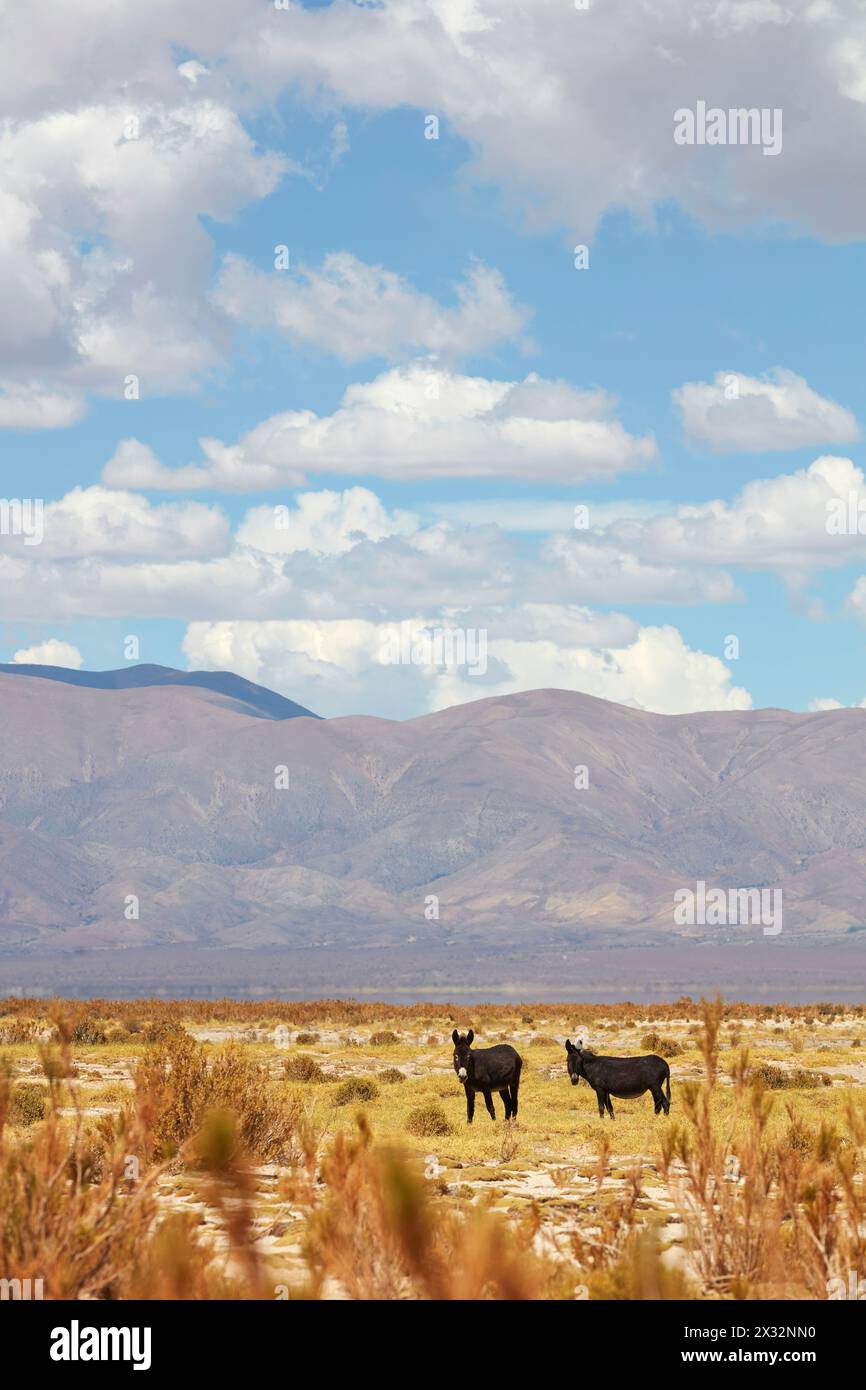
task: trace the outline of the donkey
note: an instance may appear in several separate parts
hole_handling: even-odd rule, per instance
[[[453,1064],[459,1080],[464,1085],[467,1107],[467,1123],[473,1123],[476,1091],[482,1093],[491,1119],[496,1121],[492,1092],[497,1091],[502,1099],[506,1120],[516,1117],[518,1110],[518,1088],[523,1059],[512,1046],[505,1044],[472,1051],[474,1033],[471,1029],[463,1038],[455,1028],[452,1035],[454,1050]]]
[[[621,1098],[635,1098],[650,1090],[654,1101],[654,1114],[669,1113],[671,1097],[670,1084],[670,1069],[667,1061],[655,1054],[631,1058],[600,1056],[583,1047],[581,1039],[576,1045],[566,1039],[567,1065],[572,1085],[577,1085],[582,1076],[595,1091],[600,1118],[604,1119],[605,1107],[612,1120],[614,1115],[610,1099],[611,1095]],[[666,1095],[662,1090],[662,1082],[666,1082]]]

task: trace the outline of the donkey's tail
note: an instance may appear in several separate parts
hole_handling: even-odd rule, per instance
[[[666,1098],[669,1105],[671,1097],[670,1082],[670,1070],[669,1066],[666,1066]]]

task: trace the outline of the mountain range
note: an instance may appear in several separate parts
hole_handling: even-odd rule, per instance
[[[206,975],[208,951],[313,951],[403,950],[470,953],[481,969],[489,953],[762,943],[760,925],[678,925],[673,895],[694,886],[782,889],[785,926],[772,947],[828,943],[856,947],[866,939],[866,710],[848,709],[806,714],[773,709],[662,716],[559,690],[540,690],[466,704],[403,722],[358,716],[325,720],[230,673],[185,673],[150,667],[98,674],[48,668],[0,669],[0,955],[11,958],[180,947],[198,953]]]

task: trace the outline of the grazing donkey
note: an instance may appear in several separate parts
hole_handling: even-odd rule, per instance
[[[497,1090],[503,1101],[506,1120],[516,1117],[518,1110],[518,1090],[522,1059],[512,1046],[504,1044],[473,1051],[471,1047],[475,1033],[471,1030],[462,1038],[455,1028],[452,1036],[454,1047],[454,1068],[465,1090],[467,1107],[467,1123],[472,1123],[475,1106],[475,1092],[482,1092],[491,1119],[496,1120],[492,1093]]]
[[[582,1046],[581,1039],[575,1046],[570,1040],[566,1040],[568,1072],[572,1085],[577,1085],[583,1076],[596,1093],[600,1118],[604,1118],[605,1107],[612,1120],[614,1116],[610,1097],[635,1098],[650,1090],[654,1101],[654,1113],[669,1113],[671,1096],[670,1085],[670,1069],[667,1061],[657,1055],[652,1054],[641,1057],[625,1058],[598,1056]],[[666,1095],[662,1090],[662,1082],[666,1082]]]

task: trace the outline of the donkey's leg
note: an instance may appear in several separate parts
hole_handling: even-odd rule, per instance
[[[475,1102],[475,1094],[469,1086],[465,1087],[467,1106],[467,1122],[471,1124],[474,1116]]]
[[[615,1119],[610,1097],[610,1092],[606,1091],[605,1094],[605,1102],[608,1113],[611,1119]]]
[[[504,1088],[498,1093],[503,1103],[504,1111],[504,1117],[507,1121],[511,1116],[511,1102],[509,1090],[508,1088]]]
[[[491,1091],[489,1088],[483,1090],[483,1094],[487,1110],[490,1115],[491,1119],[495,1121],[495,1111]]]
[[[518,1097],[519,1075],[515,1079],[510,1088],[511,1112],[512,1118],[516,1117],[518,1112]]]
[[[599,1114],[600,1119],[604,1119],[605,1111],[604,1091],[599,1088],[596,1092]]]

